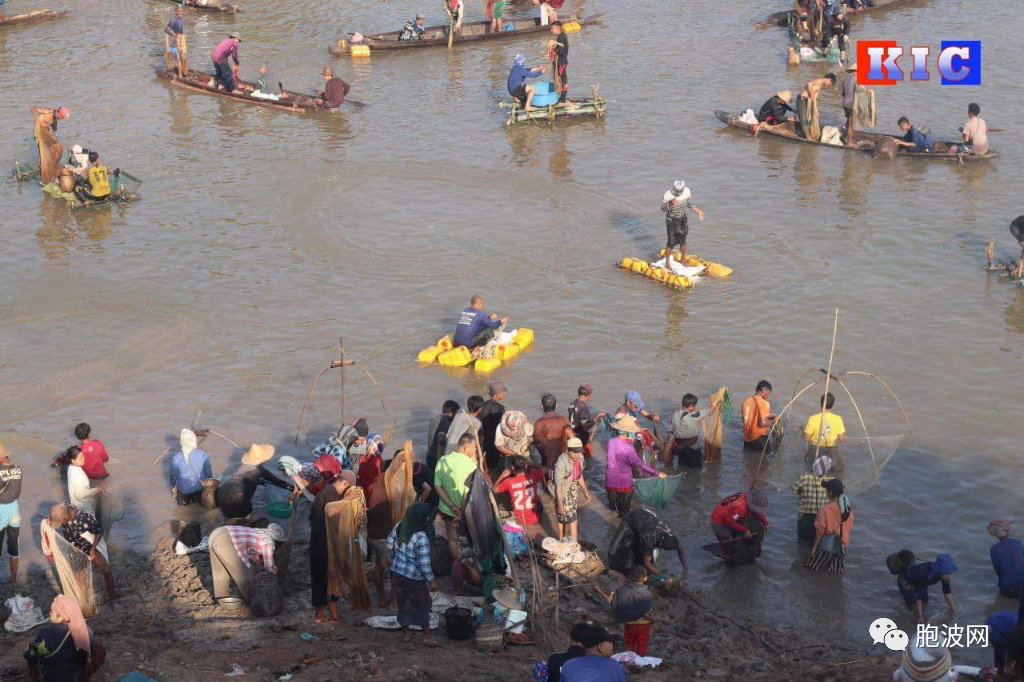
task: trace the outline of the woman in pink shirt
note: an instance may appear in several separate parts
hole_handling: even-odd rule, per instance
[[[633,470],[636,469],[653,476],[664,478],[665,474],[660,472],[643,462],[634,449],[633,440],[640,429],[635,419],[629,415],[623,415],[610,425],[618,434],[608,442],[605,476],[605,486],[608,494],[609,506],[621,518],[630,510],[633,493]]]
[[[109,474],[103,465],[110,460],[102,442],[98,440],[90,439],[91,429],[90,425],[86,423],[79,423],[75,429],[75,436],[81,441],[80,447],[85,459],[82,468],[89,479],[107,478]]]

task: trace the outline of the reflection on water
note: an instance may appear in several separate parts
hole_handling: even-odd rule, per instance
[[[1007,305],[1004,311],[1004,317],[1006,326],[1006,330],[1018,334],[1024,334],[1024,290],[1015,285],[1017,290],[1011,303]]]
[[[850,218],[858,218],[866,213],[868,196],[872,189],[874,161],[851,152],[843,153],[842,166],[842,172],[838,189],[838,204]]]
[[[838,162],[841,151],[826,149],[807,144],[793,143],[798,147],[792,175],[799,190],[797,199],[803,204],[816,204],[820,197],[825,180],[822,176],[819,165],[827,160]]]

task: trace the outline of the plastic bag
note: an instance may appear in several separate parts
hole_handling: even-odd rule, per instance
[[[4,626],[7,631],[21,633],[31,629],[49,620],[35,604],[33,599],[16,594],[5,602],[13,614],[5,621]]]

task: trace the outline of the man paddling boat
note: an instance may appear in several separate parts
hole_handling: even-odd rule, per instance
[[[968,120],[960,130],[962,137],[962,144],[951,146],[950,153],[985,155],[989,150],[987,123],[980,116],[980,106],[976,103],[970,103],[968,109]]]
[[[233,31],[228,38],[220,42],[213,51],[211,56],[215,69],[215,77],[218,88],[230,92],[239,93],[236,87],[236,77],[240,65],[238,51],[241,40],[239,33]],[[234,59],[234,68],[229,67],[229,59]]]
[[[325,81],[325,90],[318,92],[323,102],[322,106],[326,109],[337,109],[344,101],[350,90],[350,85],[346,82],[334,76],[333,70],[329,67],[324,67],[322,74]]]

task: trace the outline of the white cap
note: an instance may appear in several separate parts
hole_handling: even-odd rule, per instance
[[[673,183],[673,192],[677,194],[681,193],[685,187],[685,182],[681,180],[678,180]]]
[[[72,148],[72,153],[77,154],[81,154],[83,150],[81,146],[76,144]]]

